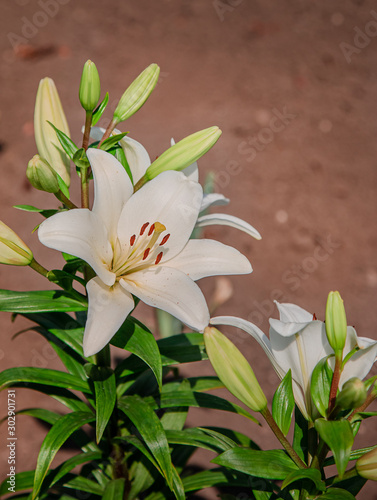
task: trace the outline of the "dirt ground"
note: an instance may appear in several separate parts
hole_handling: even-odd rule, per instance
[[[335,0],[328,2],[254,0],[163,0],[159,1],[15,0],[1,3],[0,73],[1,83],[0,114],[0,219],[15,229],[33,250],[37,259],[47,267],[57,267],[57,254],[41,246],[32,230],[41,218],[12,209],[12,205],[23,203],[45,208],[55,206],[50,196],[30,189],[24,174],[28,160],[36,153],[33,135],[33,112],[35,95],[39,80],[48,75],[55,80],[69,121],[72,137],[78,140],[84,116],[78,101],[78,87],[83,63],[90,57],[99,69],[103,91],[109,90],[112,110],[127,85],[152,61],[161,65],[161,79],[149,101],[122,129],[144,144],[153,158],[167,148],[172,135],[176,139],[215,124],[224,131],[219,143],[199,162],[202,181],[210,170],[216,173],[216,188],[232,200],[224,211],[245,219],[259,230],[264,238],[258,242],[234,229],[214,226],[204,232],[205,236],[233,245],[249,257],[255,270],[251,276],[230,277],[234,296],[215,312],[247,318],[268,332],[268,317],[277,315],[272,300],[297,303],[323,319],[328,291],[338,289],[345,300],[349,323],[355,326],[359,335],[377,339],[377,234],[375,221],[377,209],[377,4],[367,0]],[[57,367],[57,361],[38,334],[28,332],[12,340],[12,335],[29,324],[21,319],[11,324],[9,314],[1,314],[1,367],[28,366]],[[33,468],[46,429],[28,417],[18,417],[17,467],[19,471]],[[248,358],[267,396],[271,398],[278,381],[265,355],[251,339],[230,329],[223,329]],[[232,425],[253,437],[259,444],[272,448],[276,443],[264,425],[261,430],[241,419],[198,410],[189,417],[192,425]],[[47,285],[30,270],[1,266],[0,287],[18,290],[42,289]],[[18,408],[49,404],[48,400],[26,390],[17,390]],[[377,443],[377,431],[371,425],[360,432],[360,445]],[[212,373],[208,364],[186,366],[185,374]],[[217,279],[209,278],[202,281],[204,293],[211,299]],[[377,499],[376,483],[363,490],[359,497],[368,500]],[[153,328],[154,314],[143,306],[137,315]],[[208,467],[213,454],[198,455],[196,462]],[[5,437],[1,438],[0,461],[5,464]],[[216,490],[203,492],[203,498],[218,498]],[[7,470],[1,465],[1,480]]]

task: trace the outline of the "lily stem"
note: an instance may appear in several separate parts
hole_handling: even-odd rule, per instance
[[[331,413],[335,406],[335,403],[339,384],[341,372],[342,370],[342,353],[340,356],[336,354],[335,361],[334,373],[333,376],[330,391],[328,411],[328,413]]]
[[[82,147],[85,151],[88,149],[89,143],[90,133],[92,121],[92,117],[93,113],[92,111],[88,111],[87,110],[86,115],[85,125],[83,138]]]
[[[112,132],[117,125],[118,123],[118,121],[113,118],[109,125],[108,126],[100,142],[97,147],[99,148],[106,139],[109,138]]]
[[[307,468],[306,464],[300,458],[286,438],[278,426],[267,407],[260,412],[284,448],[297,466],[302,469]]]
[[[62,192],[63,191],[58,191],[55,195],[64,205],[70,209],[74,209],[78,208],[75,204],[68,199]]]
[[[33,258],[29,265],[29,266],[40,274],[46,278],[49,272],[49,271],[41,265]]]
[[[352,419],[356,413],[364,411],[372,402],[376,399],[377,395],[373,394],[373,392],[371,392],[367,397],[364,403],[358,408],[354,409],[350,416],[347,419],[347,420],[352,421]]]
[[[94,355],[95,363],[98,366],[106,367],[110,367],[111,363],[110,351],[109,344],[107,344],[103,349],[96,354]]]
[[[84,208],[89,208],[89,188],[88,171],[88,167],[82,167],[81,169],[80,167],[81,183],[81,207]]]

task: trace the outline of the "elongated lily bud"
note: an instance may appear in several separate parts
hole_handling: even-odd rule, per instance
[[[70,183],[70,160],[62,148],[60,144],[55,131],[49,122],[70,137],[70,132],[57,90],[54,81],[49,78],[45,78],[40,81],[37,93],[36,100],[34,118],[35,140],[40,157],[46,160],[49,164],[62,178],[68,187]]]
[[[0,263],[9,265],[24,266],[29,265],[33,258],[33,254],[27,245],[20,239],[16,233],[0,220]]]
[[[345,310],[343,301],[338,291],[330,292],[328,298],[326,308],[326,332],[329,343],[336,355],[342,354],[345,344],[347,333],[347,323]]]
[[[352,409],[360,407],[365,401],[367,397],[367,392],[364,384],[358,377],[353,377],[346,382],[343,386],[341,391],[337,397],[336,403],[340,408],[345,409]]]
[[[213,367],[218,377],[229,391],[247,406],[253,410],[259,412],[266,408],[267,404],[266,398],[256,378],[252,369],[246,359],[232,342],[218,330],[212,327],[207,327],[204,332],[204,339],[207,353]]]
[[[218,140],[222,132],[216,125],[190,135],[172,146],[158,157],[148,168],[144,176],[139,182],[138,188],[161,173],[168,170],[175,170],[180,171],[192,164],[205,154]]]
[[[79,92],[79,96],[80,102],[85,111],[91,112],[95,109],[100,98],[100,93],[101,91],[99,74],[95,64],[91,60],[87,60],[84,66],[80,83]]]
[[[377,447],[362,456],[357,460],[356,465],[356,469],[359,475],[366,479],[371,479],[369,480],[377,481]]]
[[[127,89],[122,96],[113,115],[113,121],[116,124],[126,120],[139,110],[147,100],[156,85],[159,76],[160,70],[159,66],[156,64],[151,64],[139,75]]]
[[[59,191],[59,186],[57,178],[56,173],[48,163],[47,161],[42,159],[39,155],[35,155],[29,162],[26,172],[26,176],[34,188],[51,193],[55,193]]]

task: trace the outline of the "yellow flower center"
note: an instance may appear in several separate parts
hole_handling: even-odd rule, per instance
[[[115,248],[111,269],[117,276],[117,280],[131,273],[143,270],[153,265],[157,265],[161,261],[163,254],[163,246],[168,240],[170,236],[169,233],[162,237],[160,242],[160,237],[166,228],[162,223],[158,222],[150,223],[146,221],[141,227],[139,234],[135,234],[130,237],[130,241],[125,245],[122,246],[118,240]]]

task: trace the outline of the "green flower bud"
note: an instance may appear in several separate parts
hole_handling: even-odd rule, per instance
[[[362,456],[357,460],[356,465],[356,469],[358,473],[361,477],[375,481],[377,481],[377,447]]]
[[[338,354],[342,354],[345,344],[347,333],[347,323],[345,310],[343,301],[338,291],[330,292],[328,298],[326,308],[326,332],[329,343],[336,355]]]
[[[68,187],[70,183],[70,160],[62,148],[58,139],[55,131],[48,122],[50,122],[57,128],[70,137],[70,132],[57,90],[53,80],[49,78],[45,78],[40,81],[37,93],[35,107],[34,120],[35,140],[40,157],[46,160],[49,164],[61,177]]]
[[[352,409],[360,407],[365,401],[367,397],[367,392],[364,384],[358,377],[353,377],[343,384],[342,390],[339,394],[336,399],[336,403],[340,408],[345,409]]]
[[[190,135],[172,146],[158,157],[148,168],[145,174],[135,187],[135,191],[148,181],[154,178],[161,173],[168,170],[182,170],[196,161],[206,153],[218,140],[222,132],[216,125]]]
[[[9,265],[24,266],[29,265],[33,259],[33,255],[30,249],[18,236],[15,232],[2,222],[0,220],[0,263]]]
[[[80,83],[79,96],[80,102],[85,111],[91,112],[95,109],[100,98],[100,93],[101,91],[99,74],[95,64],[91,60],[87,60],[84,66]]]
[[[160,70],[159,66],[156,64],[151,64],[139,75],[127,89],[122,96],[113,115],[113,121],[116,124],[126,120],[139,110],[146,101],[156,85],[159,76]]]
[[[265,409],[267,405],[267,400],[248,362],[235,345],[217,329],[212,327],[207,327],[204,332],[204,339],[207,353],[211,363],[218,377],[229,391],[247,406],[253,410],[259,412]]]
[[[47,161],[42,159],[39,155],[35,155],[29,162],[26,172],[26,176],[34,188],[51,193],[55,193],[59,191],[59,186],[56,173],[48,163]]]

